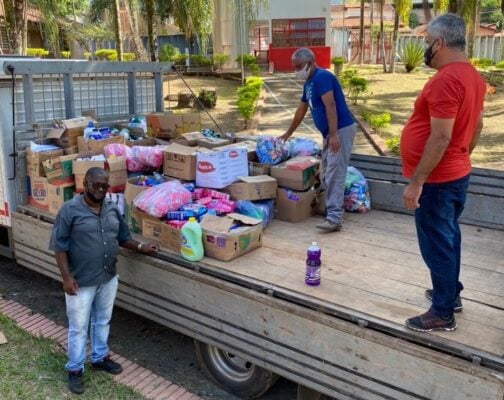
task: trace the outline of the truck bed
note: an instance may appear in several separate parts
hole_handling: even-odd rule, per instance
[[[366,214],[347,214],[345,229],[340,233],[324,234],[316,232],[316,217],[294,224],[274,220],[264,233],[263,247],[230,262],[221,262],[207,257],[199,263],[191,263],[168,251],[162,251],[156,258],[133,254],[125,249],[119,258],[120,287],[117,304],[200,340],[237,353],[263,367],[337,398],[388,399],[460,399],[468,397],[503,400],[504,392],[504,268],[503,231],[463,225],[462,279],[466,287],[463,293],[464,311],[457,315],[458,330],[454,332],[424,334],[407,330],[403,324],[405,319],[425,310],[429,305],[423,294],[430,284],[428,273],[419,254],[412,216],[374,210]],[[59,279],[52,255],[46,250],[51,224],[50,217],[28,207],[20,207],[24,214],[13,215],[16,258],[20,264]],[[314,239],[322,247],[322,283],[318,288],[304,285],[304,262],[306,249]]]

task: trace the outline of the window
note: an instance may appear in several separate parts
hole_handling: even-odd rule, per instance
[[[314,46],[325,46],[326,28],[326,18],[312,18],[310,19],[278,19],[272,20],[272,47],[291,47]]]

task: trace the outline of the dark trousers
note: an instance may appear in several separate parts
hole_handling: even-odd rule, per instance
[[[450,182],[438,184],[428,183],[424,184],[422,193],[419,201],[420,206],[415,212],[415,220],[420,250],[423,258],[430,271],[433,288],[433,295],[431,311],[441,317],[452,318],[456,299],[463,287],[459,280],[461,257],[461,234],[458,219],[463,210],[466,198],[466,194],[469,182],[469,175],[460,179]]]

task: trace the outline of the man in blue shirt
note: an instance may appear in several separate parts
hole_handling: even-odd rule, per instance
[[[151,243],[141,243],[132,239],[128,228],[115,204],[105,198],[109,185],[109,177],[107,172],[100,168],[91,168],[86,174],[84,181],[85,192],[64,203],[57,216],[52,232],[49,248],[55,252],[56,261],[61,273],[65,295],[67,316],[69,321],[68,338],[68,361],[65,366],[68,372],[68,386],[73,393],[80,394],[84,391],[82,376],[86,354],[86,344],[88,325],[90,330],[91,350],[91,365],[93,369],[105,371],[112,374],[118,374],[123,371],[121,365],[110,359],[108,353],[109,324],[111,317],[118,284],[118,278],[116,272],[116,259],[120,246],[143,253],[152,254],[158,251],[158,245]]]
[[[332,73],[317,67],[313,52],[306,48],[300,48],[293,53],[292,60],[296,77],[305,81],[301,100],[294,117],[288,129],[279,139],[287,140],[294,132],[304,118],[309,107],[316,127],[323,135],[322,165],[323,171],[323,186],[325,190],[327,215],[325,221],[316,225],[319,229],[330,232],[342,230],[344,208],[343,208],[345,179],[356,129],[354,120],[349,110],[343,93],[338,81]]]

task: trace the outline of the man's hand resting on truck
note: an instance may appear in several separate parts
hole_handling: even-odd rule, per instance
[[[159,246],[155,243],[142,243],[139,247],[139,252],[152,255],[158,252],[159,250]]]

